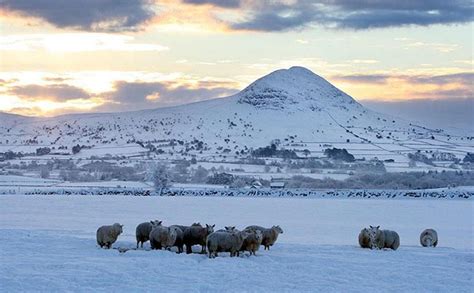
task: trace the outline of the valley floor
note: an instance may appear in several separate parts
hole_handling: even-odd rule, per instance
[[[1,195],[0,203],[0,291],[83,291],[220,292],[224,290],[231,292],[348,292],[402,291],[421,292],[471,292],[473,287],[474,249],[473,241],[472,200],[389,200],[252,198],[84,196],[39,196]],[[118,222],[124,224],[124,232],[113,247],[135,247],[134,233],[137,224],[151,219],[162,219],[165,225],[176,224],[189,224],[196,221],[214,224],[219,228],[225,225],[236,225],[239,229],[251,224],[267,226],[278,224],[285,230],[270,251],[259,250],[256,257],[231,258],[223,252],[222,257],[211,259],[199,254],[186,255],[165,251],[131,250],[121,255],[117,250],[98,249],[95,242],[95,232],[98,226]],[[379,251],[362,249],[357,246],[357,235],[362,227],[374,224],[397,231],[401,238],[401,247],[396,251]],[[437,229],[440,240],[439,248],[421,248],[418,243],[419,232],[428,227]]]

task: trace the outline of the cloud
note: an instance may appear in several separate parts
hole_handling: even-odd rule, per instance
[[[66,81],[71,80],[71,78],[67,77],[63,77],[49,76],[45,76],[47,77],[43,77],[43,81],[44,80],[48,82],[58,83],[62,83]]]
[[[75,0],[71,1],[55,0],[2,0],[0,3],[0,10],[7,13],[17,14],[21,16],[38,18],[60,28],[69,28],[90,31],[105,31],[109,32],[126,31],[134,31],[138,30],[148,21],[152,19],[155,15],[151,7],[152,4],[150,0]]]
[[[183,3],[197,5],[202,5],[209,4],[215,6],[226,8],[236,8],[240,6],[240,0],[183,0]]]
[[[417,42],[414,42],[406,45],[405,49],[416,48],[428,48],[433,49],[442,53],[449,53],[454,51],[460,48],[461,47],[457,44],[434,43]]]
[[[443,75],[427,76],[410,76],[404,77],[412,83],[423,84],[427,83],[432,84],[438,84],[459,83],[474,86],[474,72],[464,72],[460,73],[450,74]]]
[[[150,0],[76,0],[72,1],[52,0],[1,0],[0,9],[4,14],[38,18],[60,28],[69,28],[88,31],[107,32],[136,31],[151,23],[158,24],[157,28],[181,31],[201,29],[207,25],[214,29],[229,30],[242,30],[276,32],[302,29],[314,26],[321,26],[327,28],[364,30],[369,29],[406,26],[410,25],[425,26],[440,24],[458,24],[471,22],[474,18],[474,5],[471,0],[410,0],[393,1],[379,0],[263,0],[259,1],[243,0],[171,0],[164,1]]]
[[[336,8],[336,13],[340,14],[336,21],[336,27],[342,28],[361,29],[392,27],[412,25],[426,26],[436,24],[444,24],[465,23],[473,20],[473,5],[471,0],[454,0],[450,1],[436,0],[425,1],[421,0],[405,1],[385,1],[361,0],[357,1],[345,0],[336,0],[334,1],[327,1],[333,3]]]
[[[12,84],[19,81],[15,78],[11,79],[6,79],[0,78],[0,87],[2,87]]]
[[[235,30],[273,31],[287,31],[293,29],[298,29],[307,26],[315,20],[324,18],[320,11],[314,8],[315,7],[306,1],[298,1],[294,4],[279,3],[278,1],[274,2],[265,1],[267,2],[258,2],[247,8],[249,12],[244,17],[242,21],[230,23],[231,28]]]
[[[101,106],[101,111],[125,111],[146,109],[179,105],[230,95],[236,92],[235,88],[227,87],[225,83],[207,81],[199,82],[196,86],[184,85],[177,85],[173,83],[165,82],[145,82],[139,81],[133,82],[121,81],[117,81],[114,86],[114,90],[100,95],[107,102]]]
[[[57,102],[80,99],[88,99],[92,96],[84,90],[80,88],[64,84],[42,85],[30,84],[28,85],[24,85],[11,87],[7,91],[8,94],[16,96],[26,100],[48,100]]]
[[[168,50],[168,48],[157,44],[139,43],[133,42],[135,37],[124,35],[101,33],[61,33],[57,34],[30,34],[18,35],[0,36],[0,50],[17,51],[45,50],[53,52],[80,52],[103,51],[136,51],[140,52],[149,51],[161,51]]]
[[[301,39],[297,39],[296,42],[304,45],[308,44],[310,42],[307,40]]]
[[[373,84],[371,83],[379,84],[385,84],[388,77],[388,75],[380,74],[355,74],[353,75],[345,75],[335,76],[334,78],[335,80],[344,81],[352,83],[366,83]]]
[[[357,64],[374,64],[378,63],[378,60],[368,59],[356,59],[351,61],[354,63]]]
[[[402,101],[393,101],[389,102],[370,100],[362,101],[362,104],[376,111],[399,117],[404,118],[410,121],[418,121],[430,127],[441,128],[446,129],[447,126],[466,129],[474,131],[474,117],[472,114],[474,110],[474,98],[452,98],[439,100],[425,99]]]
[[[470,72],[460,72],[451,74],[439,75],[417,74],[410,75],[404,74],[360,74],[332,76],[330,80],[334,80],[336,85],[340,87],[350,94],[362,101],[372,100],[373,101],[391,101],[427,99],[438,100],[447,100],[463,98],[474,99],[474,73]]]
[[[295,29],[299,29],[313,25],[320,25],[325,27],[343,29],[354,29],[358,30],[365,29],[393,27],[412,25],[427,26],[437,24],[451,24],[471,22],[474,18],[472,0],[459,0],[447,1],[441,0],[425,1],[421,0],[403,1],[361,0],[356,1],[350,0],[322,0],[318,1],[304,0],[296,0],[294,1],[267,1],[245,2],[244,16],[242,20],[229,23],[232,28],[238,30],[271,31],[285,31]]]
[[[72,76],[47,75],[36,79],[38,83],[24,83],[24,81],[0,79],[5,84],[0,87],[0,110],[19,114],[47,116],[70,113],[87,112],[116,112],[158,108],[184,104],[232,95],[241,86],[236,81],[208,77],[197,80],[191,77],[169,76],[154,75],[141,75],[130,80],[122,79],[114,79],[110,87],[102,91],[92,91],[85,86],[89,83],[80,82]],[[98,77],[92,76],[93,81]],[[45,81],[52,84],[44,84]]]
[[[474,85],[474,73],[470,72],[463,72],[459,73],[440,75],[409,75],[387,74],[364,74],[344,75],[334,76],[335,80],[345,81],[349,82],[371,84],[371,83],[380,84],[386,83],[390,79],[394,79],[401,80],[407,82],[411,84],[426,84],[443,85],[451,83],[456,83],[465,85],[471,87]]]

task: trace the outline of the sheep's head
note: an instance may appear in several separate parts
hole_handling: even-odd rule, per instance
[[[263,235],[261,231],[260,230],[256,230],[255,233],[257,241],[261,242],[263,239]]]
[[[283,234],[283,232],[282,228],[278,225],[276,226],[271,227],[277,232],[281,234]]]
[[[430,235],[428,234],[424,236],[424,241],[425,245],[427,245],[429,247],[433,246],[433,237]]]
[[[171,226],[171,229],[177,233],[180,233],[181,231],[181,229],[179,227]]]
[[[118,223],[114,223],[113,226],[116,231],[120,234],[123,232],[123,225],[122,225]]]
[[[161,221],[157,220],[153,220],[155,221],[150,221],[150,224],[153,226],[160,226],[161,225]]]
[[[369,229],[367,229],[368,234],[370,242],[370,246],[371,248],[375,248],[376,246],[376,240],[375,242],[378,233],[379,233],[380,229],[379,231],[380,226],[369,226]]]
[[[241,231],[235,230],[232,233],[232,235],[234,235],[238,238],[243,241],[244,240],[253,233],[243,230],[245,231]]]
[[[215,223],[214,225],[210,225],[206,224],[206,230],[208,235],[214,232]]]
[[[153,228],[157,227],[162,225],[162,221],[154,220],[156,221],[152,221],[149,223],[151,223]]]
[[[227,232],[239,231],[234,227],[236,226],[226,226],[225,229]]]

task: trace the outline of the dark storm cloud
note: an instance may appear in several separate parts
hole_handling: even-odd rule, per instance
[[[151,2],[148,0],[73,0],[69,1],[59,0],[2,0],[0,3],[0,10],[25,16],[39,18],[59,28],[69,28],[90,31],[131,31],[138,30],[142,25],[153,17],[154,13],[150,8]]]
[[[240,21],[232,21],[219,18],[220,21],[227,22],[230,28],[237,30],[272,31],[285,31],[317,25],[324,27],[344,29],[354,29],[358,30],[376,28],[395,27],[411,25],[426,26],[437,24],[457,24],[470,22],[474,19],[473,15],[474,5],[472,0],[410,0],[389,1],[385,0],[297,0],[289,5],[286,1],[270,0],[254,1],[244,0],[181,0],[185,4],[197,5],[210,4],[218,8],[233,9],[244,15]],[[72,1],[54,0],[1,0],[0,5],[0,10],[25,16],[39,18],[61,28],[70,28],[91,31],[134,31],[138,30],[155,16],[153,9],[158,10],[160,3],[149,0],[76,0]],[[167,4],[161,4],[165,9]],[[186,9],[192,9],[189,5]]]
[[[410,25],[426,26],[436,24],[452,24],[469,22],[473,20],[473,2],[468,0],[438,1],[405,0],[397,1],[357,0],[352,1],[346,0],[336,0],[316,1],[300,0],[291,5],[275,1],[264,1],[247,4],[247,8],[250,12],[247,18],[243,21],[231,23],[231,27],[238,30],[240,29],[262,31],[283,31],[313,25],[320,25],[325,27],[349,29],[364,29],[394,27]]]

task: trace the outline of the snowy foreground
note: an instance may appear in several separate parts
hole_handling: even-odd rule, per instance
[[[394,200],[263,198],[164,197],[60,196],[1,195],[0,202],[0,292],[33,291],[93,291],[212,292],[311,292],[320,291],[348,292],[402,291],[423,292],[470,292],[474,288],[473,200]],[[271,251],[260,250],[255,257],[230,258],[227,253],[213,260],[199,254],[186,255],[165,251],[131,250],[121,255],[117,250],[101,250],[95,244],[95,232],[98,226],[118,222],[124,224],[124,232],[113,247],[135,247],[134,231],[137,224],[150,219],[161,219],[166,224],[189,224],[195,221],[214,224],[218,227],[232,224],[241,228],[250,224],[269,226],[277,223],[285,230]],[[357,244],[357,235],[361,228],[371,224],[379,224],[384,228],[396,230],[401,236],[401,247],[396,251],[375,251],[360,249]],[[432,249],[419,246],[419,233],[426,228],[436,228],[439,236],[439,247]]]

